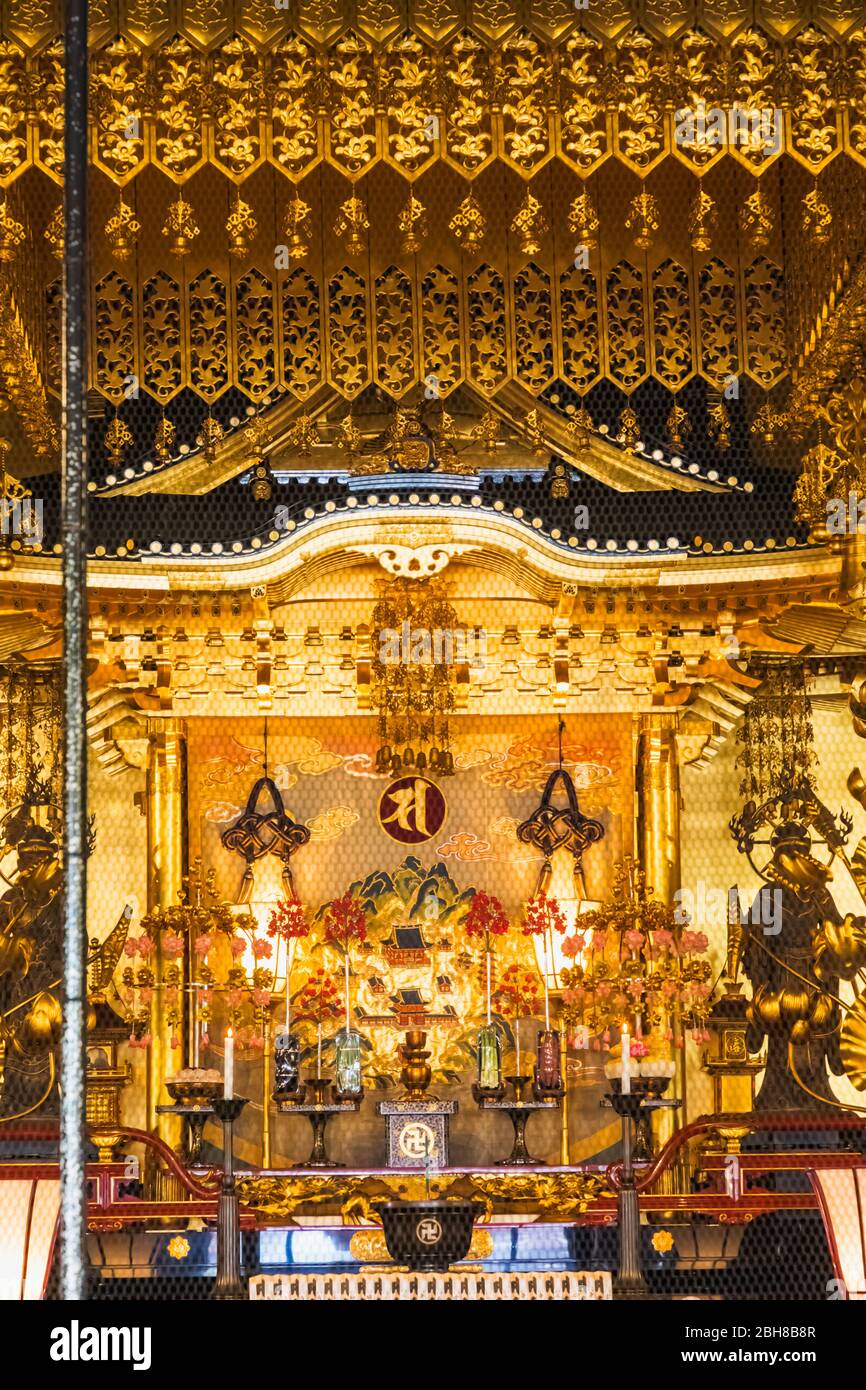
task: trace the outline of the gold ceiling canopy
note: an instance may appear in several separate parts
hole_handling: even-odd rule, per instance
[[[420,0],[409,7],[389,0],[349,5],[327,0],[278,8],[269,0],[231,4],[218,0],[105,0],[92,6],[93,162],[123,187],[151,162],[180,184],[208,161],[238,184],[264,161],[298,181],[323,159],[354,180],[382,160],[413,180],[440,156],[469,180],[498,158],[529,179],[555,154],[584,177],[613,156],[644,177],[669,153],[700,173],[728,152],[758,175],[785,150],[815,173],[843,152],[866,163],[866,42],[859,8],[852,4],[806,6],[774,0],[749,5],[726,0],[703,4],[699,28],[692,3],[597,1],[583,9],[561,0],[521,5],[511,0],[482,0],[469,6],[449,0]],[[6,99],[0,155],[0,183],[7,185],[32,164],[62,179],[62,93],[57,11],[51,0],[7,5],[2,70]],[[724,122],[719,143],[700,135],[677,141],[675,112],[703,103],[707,109],[784,110],[778,131]]]

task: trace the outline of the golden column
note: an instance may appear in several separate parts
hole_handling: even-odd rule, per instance
[[[186,728],[184,720],[168,718],[147,720],[148,746],[146,780],[147,849],[148,853],[148,910],[177,906],[187,869],[187,829]],[[183,1048],[185,1029],[177,1029],[183,1043],[180,1048],[171,1049],[168,1029],[164,1019],[165,1010],[163,992],[155,989],[152,1022],[152,1043],[147,1054],[147,1126],[173,1147],[179,1143],[181,1131],[179,1117],[156,1114],[156,1106],[168,1097],[162,1095],[165,1078],[184,1067]],[[164,963],[159,943],[154,964],[157,979],[161,979]]]
[[[678,724],[678,713],[669,711],[654,711],[640,715],[637,756],[637,852],[648,883],[658,900],[671,905],[681,884],[680,841],[680,817],[681,795],[676,737]],[[680,1111],[658,1113],[672,1114],[675,1128],[686,1120],[686,1051],[684,1045],[677,1055],[676,1096],[683,1102]]]

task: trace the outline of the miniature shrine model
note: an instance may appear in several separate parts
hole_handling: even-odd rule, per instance
[[[151,1281],[154,1296],[209,1298],[764,1298],[866,1298],[866,630],[862,502],[866,495],[866,36],[846,7],[751,4],[358,3],[269,5],[90,4],[86,609],[87,788],[86,1247],[89,1296],[108,1297],[121,1280]],[[4,8],[0,175],[0,1185],[4,1297],[56,1296],[65,995],[63,681],[61,414],[64,397],[63,36],[54,6]]]

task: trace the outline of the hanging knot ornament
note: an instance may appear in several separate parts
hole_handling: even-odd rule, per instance
[[[287,205],[284,221],[284,231],[287,238],[287,249],[290,260],[303,260],[309,253],[312,230],[310,205],[303,200],[296,194]]]
[[[575,237],[578,245],[588,250],[595,250],[598,244],[597,235],[599,228],[599,220],[590,196],[587,192],[583,192],[574,199],[570,206],[568,217],[568,227]]]
[[[129,259],[142,226],[120,192],[116,209],[105,225],[105,234],[115,259],[122,262]]]
[[[652,247],[655,234],[659,229],[659,210],[657,201],[652,194],[644,191],[631,200],[629,213],[625,223],[626,228],[633,233],[633,242],[638,249],[646,251]]]
[[[200,229],[195,219],[192,206],[181,196],[169,205],[162,233],[169,241],[169,253],[178,258],[182,258],[189,254],[194,240],[200,233]]]
[[[689,228],[691,247],[700,252],[710,251],[712,246],[712,235],[718,220],[718,214],[715,201],[701,188],[691,205],[689,219]]]
[[[480,206],[474,195],[470,193],[461,203],[449,224],[449,229],[462,249],[468,254],[473,255],[479,252],[487,229],[487,224]]]
[[[550,228],[540,202],[528,190],[520,207],[511,224],[511,230],[517,235],[521,252],[527,256],[534,256],[542,250],[542,239]]]
[[[221,844],[228,850],[238,854],[244,859],[246,866],[243,877],[239,902],[247,902],[253,885],[252,865],[258,860],[272,853],[281,863],[287,898],[295,898],[290,861],[295,852],[309,842],[311,833],[308,827],[296,822],[286,813],[281,793],[271,777],[266,775],[257,780],[250,793],[246,806],[240,816],[221,836]],[[269,809],[259,810],[260,802],[269,805]]]
[[[427,209],[413,193],[412,193],[398,216],[398,228],[401,239],[401,248],[404,254],[414,254],[421,250],[422,246],[428,235]]]
[[[370,226],[364,201],[354,192],[340,207],[333,229],[334,235],[343,240],[346,251],[351,256],[361,256],[366,250],[366,234],[369,230]]]
[[[530,817],[519,825],[516,832],[518,840],[539,850],[545,861],[540,877],[536,896],[543,892],[551,874],[550,858],[558,849],[565,849],[573,858],[573,876],[580,883],[581,897],[585,896],[582,880],[582,858],[588,848],[602,839],[605,833],[603,823],[586,816],[581,812],[573,779],[560,762],[560,766],[549,775],[539,805]],[[557,788],[560,784],[567,800],[565,806],[556,805],[554,799]]]
[[[768,247],[774,224],[772,207],[761,189],[759,189],[747,197],[741,208],[739,222],[741,232],[755,250]]]
[[[24,240],[25,234],[24,226],[13,218],[8,209],[7,200],[5,196],[0,206],[0,262],[10,263],[16,260],[19,247]]]
[[[52,256],[62,261],[65,253],[65,220],[63,204],[61,203],[56,209],[51,219],[44,230],[43,236],[50,248]]]
[[[246,256],[249,252],[251,243],[257,235],[258,224],[249,204],[242,200],[238,192],[226,222],[226,229],[229,239],[229,253],[238,258]]]

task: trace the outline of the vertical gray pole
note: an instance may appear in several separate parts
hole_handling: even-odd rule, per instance
[[[64,981],[61,1059],[60,1199],[62,1298],[79,1301],[85,1293],[85,1239],[86,1219],[85,1164],[86,882],[85,858],[87,821],[85,658],[87,625],[86,562],[87,222],[87,188],[88,0],[65,0],[65,190],[62,520],[64,729],[63,760],[64,874]]]

